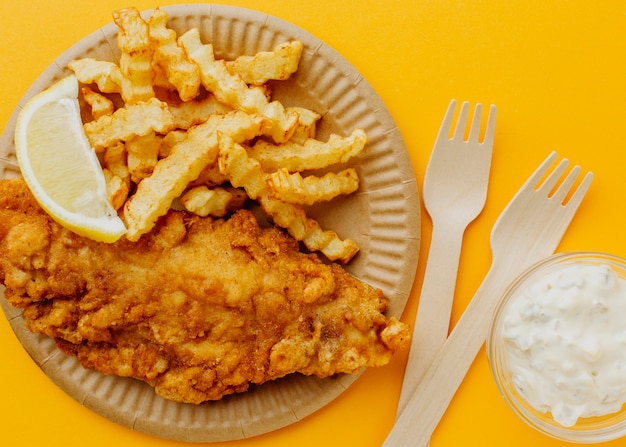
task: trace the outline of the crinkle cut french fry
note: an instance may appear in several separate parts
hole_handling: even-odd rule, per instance
[[[297,144],[304,144],[308,139],[312,139],[316,137],[317,122],[321,119],[321,115],[313,110],[301,107],[288,107],[287,110],[298,114],[298,123],[290,141]]]
[[[245,141],[253,138],[259,134],[263,119],[256,115],[251,115],[237,111],[222,115],[214,115],[204,123],[189,129],[186,138],[172,148],[169,156],[159,161],[156,165],[152,175],[146,178],[138,185],[136,193],[125,203],[123,216],[127,225],[127,238],[134,242],[153,228],[158,218],[167,213],[174,199],[181,195],[190,181],[196,179],[207,166],[215,162],[218,154],[218,133],[224,133],[236,141]]]
[[[319,251],[331,260],[339,260],[345,264],[358,253],[358,246],[350,239],[341,240],[335,232],[329,230],[323,231],[318,222],[311,218],[307,217],[306,212],[299,206],[271,198],[266,181],[266,175],[257,161],[249,157],[244,147],[236,143],[231,139],[225,136],[220,138],[220,150],[218,160],[220,171],[228,176],[232,185],[236,187],[243,187],[251,198],[258,200],[265,212],[269,215],[276,225],[285,229],[298,241],[302,241],[310,251]]]
[[[225,114],[233,109],[220,102],[212,95],[209,94],[205,98],[197,100],[192,100],[173,105],[169,107],[174,119],[176,129],[186,129],[206,121],[212,114]]]
[[[164,70],[168,80],[178,92],[182,101],[188,101],[194,98],[198,95],[200,86],[200,73],[197,65],[188,59],[183,49],[178,45],[175,31],[167,27],[168,16],[166,11],[156,8],[148,21],[150,32],[150,38],[157,43],[154,53],[154,61]]]
[[[186,130],[176,129],[171,131],[164,135],[163,139],[161,140],[161,144],[159,148],[159,158],[166,158],[170,154],[172,147],[184,140],[186,137]]]
[[[228,178],[220,172],[217,162],[206,167],[200,174],[197,179],[191,181],[189,185],[190,187],[201,186],[213,187],[221,185],[228,182]]]
[[[211,44],[202,44],[198,28],[193,28],[179,37],[179,42],[185,50],[189,59],[195,62],[199,67],[202,84],[209,92],[213,93],[218,100],[238,110],[263,115],[268,119],[266,132],[278,143],[289,140],[295,130],[298,120],[297,113],[285,109],[282,104],[276,101],[269,102],[261,89],[249,87],[238,75],[234,75],[229,72],[225,60],[216,60],[213,53],[213,48]]]
[[[96,84],[100,93],[120,93],[123,75],[119,66],[112,62],[98,60],[91,58],[81,58],[70,62],[68,66],[75,74],[78,80],[84,84]]]
[[[249,158],[245,149],[241,145],[237,144],[231,139],[222,135],[219,139],[219,147],[218,164],[219,170],[230,182],[235,187],[243,187],[252,200],[257,200],[264,196],[268,196],[268,187],[266,179],[266,175],[262,170],[260,164],[256,160]]]
[[[203,217],[207,216],[222,217],[228,213],[238,209],[242,208],[248,196],[240,189],[219,187],[210,188],[206,186],[197,186],[189,190],[181,197],[180,201],[184,208],[193,214],[198,215]]]
[[[148,100],[154,97],[153,79],[154,75],[152,65],[153,51],[150,40],[149,26],[147,22],[142,19],[139,12],[136,8],[126,8],[113,12],[113,19],[118,28],[118,46],[121,51],[119,65],[122,73],[121,92],[124,103],[131,104]]]
[[[110,99],[99,93],[92,90],[88,87],[82,87],[81,90],[82,95],[85,101],[91,108],[91,115],[93,119],[97,119],[101,117],[101,116],[110,115],[113,113],[115,108],[113,103]]]
[[[126,142],[127,158],[128,169],[133,182],[138,183],[143,179],[151,175],[159,159],[159,155],[161,143],[163,137],[152,132],[146,135],[134,137]]]
[[[106,148],[102,157],[103,159],[104,168],[110,171],[116,176],[123,180],[130,189],[131,183],[130,175],[127,164],[127,153],[125,145],[122,141]]]
[[[260,139],[250,148],[250,156],[258,160],[265,171],[272,171],[283,168],[291,172],[298,172],[325,168],[331,165],[345,163],[362,152],[367,140],[365,132],[360,129],[355,129],[349,137],[342,137],[334,134],[325,142],[314,139],[307,139],[303,145],[292,142],[275,145]]]
[[[351,239],[347,238],[342,240],[334,231],[328,230],[323,230],[317,221],[308,217],[303,209],[296,205],[277,200],[272,199],[268,197],[261,197],[260,203],[264,211],[271,216],[275,224],[286,229],[296,240],[302,241],[307,248],[312,251],[319,251],[332,261],[338,260],[345,264],[349,262],[358,252],[359,248]]]
[[[227,61],[227,67],[230,72],[238,74],[246,84],[259,85],[265,84],[269,80],[287,80],[297,69],[303,49],[303,45],[301,41],[292,41],[278,45],[271,51],[263,51],[259,52],[253,56],[241,56],[232,61]]]
[[[318,202],[329,201],[340,195],[347,195],[357,190],[359,185],[359,179],[356,170],[352,168],[348,168],[337,173],[333,172],[329,172],[320,177],[312,175],[303,177],[299,172],[290,173],[285,169],[280,169],[272,173],[268,174],[267,180],[271,197],[290,203],[305,205],[311,205]]]
[[[110,202],[114,209],[118,210],[123,206],[127,198],[128,198],[129,190],[127,183],[108,169],[104,168],[103,173],[105,178],[107,190],[107,195]]]
[[[174,128],[174,120],[168,108],[167,104],[153,97],[150,101],[129,105],[117,110],[111,115],[105,115],[96,120],[84,124],[85,133],[95,151],[102,151],[107,147],[115,144],[120,141],[126,141],[136,136],[146,135],[153,132],[166,133]]]

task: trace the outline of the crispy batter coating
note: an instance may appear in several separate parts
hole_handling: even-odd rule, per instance
[[[405,324],[383,315],[387,302],[380,292],[352,277],[336,264],[324,264],[314,255],[300,253],[296,242],[276,228],[260,228],[252,212],[241,210],[227,220],[195,217],[173,210],[160,219],[155,230],[134,243],[124,239],[112,244],[99,243],[77,236],[55,223],[40,209],[21,180],[1,180],[0,185],[0,279],[7,288],[5,296],[12,305],[23,308],[27,329],[53,337],[62,351],[77,358],[83,366],[109,374],[134,377],[151,384],[159,395],[172,400],[193,403],[219,399],[226,394],[245,391],[251,383],[259,384],[294,372],[325,377],[341,372],[354,373],[366,366],[386,365],[395,351],[408,345],[409,329]]]

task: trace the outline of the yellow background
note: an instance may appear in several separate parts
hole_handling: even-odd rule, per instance
[[[490,265],[489,234],[496,217],[535,167],[553,150],[597,175],[590,191],[558,250],[600,250],[626,257],[626,1],[484,0],[356,0],[340,2],[335,0],[241,0],[222,3],[251,8],[283,18],[307,30],[333,47],[355,66],[375,88],[395,118],[408,147],[420,190],[427,161],[442,117],[450,98],[498,105],[498,117],[489,194],[483,214],[466,230],[452,321],[456,322]],[[7,446],[140,446],[171,447],[183,444],[155,438],[116,425],[69,398],[44,375],[24,351],[4,318],[0,318],[0,444]],[[11,112],[29,86],[56,57],[83,37],[111,21],[111,11],[128,5],[146,9],[160,5],[152,1],[84,0],[25,0],[0,3],[0,126],[5,127]],[[228,446],[380,446],[392,425],[406,357],[403,352],[387,367],[368,371],[336,401],[297,424],[250,440],[223,443]],[[432,447],[472,445],[556,447],[567,444],[539,435],[515,417],[500,397],[492,380],[483,348],[432,439]],[[403,318],[410,323],[415,315],[430,237],[430,221],[423,211],[423,235],[419,266],[411,300]],[[603,445],[626,445],[625,439]]]

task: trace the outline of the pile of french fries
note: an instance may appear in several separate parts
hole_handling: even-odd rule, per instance
[[[303,206],[354,192],[360,186],[356,170],[349,168],[319,176],[304,173],[345,163],[363,150],[367,140],[364,130],[356,129],[348,136],[331,135],[327,141],[316,140],[316,124],[322,116],[307,108],[287,107],[272,99],[268,80],[287,80],[298,68],[304,45],[298,41],[290,41],[251,56],[243,55],[234,60],[215,59],[212,44],[202,42],[199,30],[194,28],[179,36],[169,27],[167,11],[157,8],[146,21],[135,7],[113,12],[114,21],[118,27],[119,64],[88,58],[74,60],[68,65],[82,85],[82,97],[89,106],[93,119],[83,125],[86,135],[101,160],[110,200],[127,225],[127,238],[134,242],[154,227],[159,217],[167,213],[176,201],[191,213],[221,217],[244,205],[248,198],[257,201],[273,223],[282,228],[312,251],[319,251],[328,258],[346,263],[359,251],[351,239],[341,239],[334,231],[322,229],[317,221],[307,216]]]

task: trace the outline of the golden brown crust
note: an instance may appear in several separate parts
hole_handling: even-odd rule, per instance
[[[325,377],[341,372],[355,372],[366,366],[386,365],[393,353],[406,345],[410,333],[406,325],[383,315],[387,302],[382,293],[348,275],[339,265],[322,263],[317,256],[298,252],[298,243],[276,228],[260,228],[252,212],[241,210],[227,220],[193,217],[173,210],[159,221],[156,230],[133,243],[123,239],[114,244],[97,243],[77,236],[51,221],[35,204],[22,181],[0,181],[0,278],[7,287],[6,297],[14,306],[23,307],[27,328],[55,338],[61,351],[76,356],[83,366],[109,374],[134,377],[150,383],[159,394],[171,400],[198,403],[246,390],[251,382],[259,384],[294,372]]]

